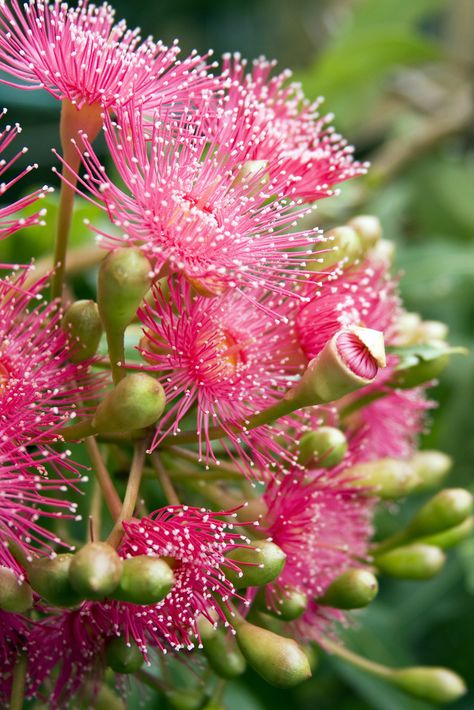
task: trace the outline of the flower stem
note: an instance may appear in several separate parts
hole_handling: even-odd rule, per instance
[[[153,453],[150,457],[164,493],[167,500],[170,505],[180,505],[180,501],[175,489],[167,472],[160,458],[157,453]]]
[[[361,669],[381,678],[389,678],[392,673],[391,669],[379,664],[364,658],[342,646],[326,638],[321,644],[324,650]]]
[[[124,499],[120,513],[110,534],[107,541],[112,546],[117,547],[121,540],[123,533],[122,522],[132,516],[135,508],[139,492],[143,472],[147,443],[144,439],[135,444],[133,457],[128,481]]]
[[[86,437],[85,442],[89,457],[93,466],[96,479],[99,485],[110,513],[115,522],[119,517],[122,509],[122,503],[105,464],[98,445],[94,437]]]
[[[27,654],[21,650],[17,658],[13,672],[13,679],[10,700],[9,710],[22,710],[24,706],[24,695],[26,678],[27,664]]]
[[[53,299],[62,297],[64,279],[66,271],[66,258],[70,228],[72,219],[75,194],[74,186],[77,184],[77,176],[65,165],[63,165],[62,172],[63,180],[61,185],[57,226],[53,266],[54,264],[54,270],[51,287],[51,298]],[[77,151],[70,146],[65,149],[65,159],[76,172],[79,169],[80,159]]]

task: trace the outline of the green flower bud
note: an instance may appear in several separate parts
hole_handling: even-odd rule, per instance
[[[10,569],[0,565],[0,609],[10,612],[17,613],[21,613],[25,612],[31,608],[33,603],[33,597],[31,588],[27,582],[19,580],[16,574]]]
[[[106,647],[106,660],[109,667],[116,672],[125,674],[134,673],[140,669],[143,664],[144,660],[143,656],[135,642],[131,639],[127,642],[125,637],[119,636],[109,641]]]
[[[379,220],[376,216],[368,215],[360,215],[351,219],[348,223],[349,227],[355,230],[361,241],[364,251],[374,248],[382,237],[382,228]]]
[[[152,268],[148,260],[139,249],[131,248],[120,248],[109,253],[102,262],[99,270],[98,281],[98,305],[101,318],[107,332],[122,333],[135,316],[137,310],[150,287]]]
[[[62,321],[62,327],[70,335],[71,349],[70,360],[73,362],[80,362],[94,356],[97,350],[103,330],[98,308],[97,304],[91,300],[79,300],[72,304],[66,311]]]
[[[94,710],[127,710],[127,707],[121,697],[119,697],[107,684],[103,684],[97,694],[95,694],[96,688],[95,683],[91,689],[94,699]]]
[[[179,690],[171,690],[166,692],[166,698],[170,707],[174,710],[201,710],[203,707],[207,699],[201,690],[189,689],[181,689]]]
[[[440,485],[452,467],[452,460],[449,456],[442,452],[433,450],[424,450],[418,452],[410,459],[410,463],[417,475],[420,481],[417,487],[417,491],[425,490],[436,487]]]
[[[113,547],[103,542],[86,543],[74,556],[69,568],[69,580],[74,590],[87,599],[101,599],[111,594],[118,586],[121,576],[123,562]]]
[[[371,488],[374,494],[383,499],[393,499],[405,496],[415,489],[419,483],[419,479],[413,467],[407,462],[401,460],[389,458],[385,458],[374,461],[358,464],[352,467],[348,473],[352,478],[351,485],[358,487],[366,487]]]
[[[440,492],[421,508],[407,528],[407,533],[411,538],[437,534],[444,531],[461,523],[470,516],[473,510],[473,496],[465,489],[458,488],[454,489],[446,489]]]
[[[271,685],[284,688],[292,687],[311,677],[311,671],[307,656],[299,644],[292,639],[286,638],[267,630],[246,622],[241,622],[236,627],[237,642],[244,656],[253,669]]]
[[[440,533],[433,535],[421,538],[417,541],[430,545],[434,545],[443,549],[448,549],[455,546],[470,536],[474,529],[474,517],[472,516],[467,518],[460,524]]]
[[[222,678],[229,680],[239,676],[245,671],[246,665],[245,659],[235,643],[235,638],[229,638],[227,631],[221,628],[217,628],[212,635],[201,636],[204,652],[208,660],[210,666],[216,674]]]
[[[461,677],[448,669],[436,667],[413,667],[392,671],[389,678],[390,682],[405,692],[416,697],[429,702],[438,703],[447,703],[455,701],[464,695],[466,691],[465,683]]]
[[[105,398],[99,405],[93,419],[93,426],[98,433],[125,432],[145,428],[155,423],[163,412],[165,405],[165,395],[162,385],[155,379],[149,375],[137,372],[128,375],[122,380],[117,385]]]
[[[255,175],[260,174],[260,180],[256,182],[249,194],[254,194],[265,184],[269,182],[270,176],[267,170],[268,164],[268,160],[247,160],[242,166],[238,174],[233,183],[232,187],[239,185],[255,182],[254,177]]]
[[[318,257],[317,261],[309,259],[308,264],[308,268],[313,271],[318,271],[325,270],[341,262],[347,267],[351,265],[362,256],[363,251],[360,238],[355,229],[349,226],[339,226],[326,232],[327,242],[322,245],[326,251],[317,255]],[[316,249],[320,249],[321,245],[317,244]]]
[[[167,595],[172,588],[174,583],[173,571],[166,562],[158,557],[142,555],[123,560],[122,573],[118,586],[111,594],[112,598],[140,605],[146,605],[158,603]]]
[[[362,569],[354,568],[348,570],[335,579],[327,589],[323,596],[319,597],[316,601],[319,604],[339,609],[356,609],[365,607],[375,598],[378,592],[378,583],[376,577],[369,571]]]
[[[420,543],[416,543],[411,545],[400,547],[377,556],[375,560],[377,566],[380,571],[391,576],[399,578],[417,580],[424,580],[429,579],[438,573],[442,567],[445,561],[445,556],[441,549],[437,547]]]
[[[257,586],[263,586],[277,578],[283,569],[286,560],[286,556],[282,549],[275,544],[269,541],[258,541],[254,543],[255,547],[251,548],[238,548],[228,555],[229,559],[241,566],[240,573],[225,567],[225,572],[226,576],[236,588],[241,588]]]
[[[83,598],[73,589],[69,579],[69,571],[74,555],[67,553],[57,555],[54,559],[44,558],[34,560],[28,567],[28,575],[29,581],[34,590],[43,598],[47,601],[56,606],[73,606],[79,603]]]
[[[419,360],[417,363],[402,369],[396,370],[392,378],[390,383],[393,387],[405,389],[411,389],[437,378],[445,369],[449,362],[450,356],[446,352],[428,360]]]
[[[264,589],[260,590],[254,602],[260,610],[277,618],[284,621],[292,621],[300,617],[306,610],[308,603],[308,598],[306,594],[298,589],[290,587],[285,587],[278,596],[273,595],[271,606],[267,606]]]
[[[309,467],[313,465],[320,467],[330,468],[335,466],[341,462],[345,455],[348,447],[346,438],[343,432],[336,428],[327,426],[323,426],[316,430],[305,433],[300,439],[298,461],[302,464]]]

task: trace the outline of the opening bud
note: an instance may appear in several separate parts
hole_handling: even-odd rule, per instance
[[[119,636],[109,641],[106,647],[106,660],[109,667],[116,672],[126,674],[137,672],[143,664],[144,660],[143,656],[136,644],[131,638],[127,641],[125,637]]]
[[[228,555],[228,559],[237,564],[241,569],[238,571],[225,567],[225,575],[236,588],[242,588],[258,586],[263,586],[277,578],[283,569],[286,560],[286,556],[282,549],[272,542],[268,541],[256,541],[253,548],[238,548]]]
[[[339,226],[326,232],[326,236],[328,240],[325,246],[330,251],[318,254],[318,261],[313,260],[309,260],[308,264],[308,268],[314,271],[318,271],[325,270],[340,263],[345,267],[352,265],[358,259],[362,256],[363,250],[360,238],[355,229],[350,226]]]
[[[103,331],[102,325],[97,304],[91,300],[79,300],[72,304],[66,311],[62,321],[62,327],[69,334],[71,345],[70,361],[74,362],[80,362],[94,356],[97,350]]]
[[[102,262],[99,270],[97,291],[99,312],[107,332],[122,333],[135,316],[137,310],[150,287],[152,268],[148,260],[139,249],[129,248],[120,248],[109,253]]]
[[[407,532],[411,538],[436,534],[447,530],[461,523],[470,516],[473,510],[473,495],[468,491],[461,488],[454,488],[442,490],[420,509],[408,527]]]
[[[73,606],[79,603],[83,598],[74,590],[69,579],[69,571],[74,555],[69,553],[58,554],[54,559],[44,558],[34,560],[28,567],[28,575],[29,581],[34,590],[45,600],[56,606]]]
[[[110,391],[97,408],[93,421],[93,426],[98,433],[115,432],[126,432],[147,427],[155,423],[163,412],[165,405],[165,395],[162,385],[154,378],[144,373],[131,373],[118,383],[114,390]]]
[[[274,593],[270,607],[266,602],[264,590],[261,590],[257,596],[255,601],[259,609],[283,621],[292,621],[300,617],[307,610],[308,599],[307,595],[303,592],[296,588],[290,587],[285,587],[277,597]]]
[[[376,555],[375,562],[379,570],[384,573],[393,577],[405,579],[418,580],[426,580],[431,578],[437,574],[443,566],[446,558],[442,550],[436,546],[420,543],[416,543],[411,545],[403,546],[382,554]]]
[[[245,659],[235,642],[234,638],[229,636],[226,630],[222,628],[215,628],[212,633],[207,633],[201,634],[203,649],[210,666],[217,675],[225,679],[230,680],[239,676],[245,671],[246,665]]]
[[[333,427],[324,426],[316,430],[305,433],[300,439],[298,461],[302,464],[309,467],[314,466],[328,468],[334,467],[341,462],[347,451],[348,446],[346,438],[343,432],[338,429]]]
[[[324,594],[316,600],[317,604],[345,610],[362,608],[368,605],[376,596],[378,592],[378,583],[376,578],[370,571],[356,568],[353,568],[346,571],[332,582]]]
[[[447,703],[455,701],[464,695],[466,691],[466,687],[463,680],[460,676],[446,668],[432,667],[414,667],[410,668],[393,670],[389,678],[392,683],[403,691],[423,700],[435,703]]]
[[[69,580],[74,590],[87,599],[101,599],[111,594],[118,586],[122,571],[122,560],[113,547],[103,542],[88,543],[74,555],[69,568]]]
[[[0,566],[0,609],[8,612],[19,613],[25,612],[31,608],[33,603],[33,597],[31,588],[27,582],[19,580],[16,574],[9,568],[4,566]]]
[[[405,496],[417,488],[419,481],[418,475],[409,462],[390,458],[385,458],[374,461],[358,464],[352,467],[348,472],[352,478],[352,485],[358,487],[367,487],[372,490],[373,494],[383,499],[394,499]]]
[[[243,654],[249,665],[270,684],[280,688],[292,687],[311,677],[311,670],[307,656],[301,646],[294,640],[280,636],[271,631],[246,622],[241,622],[236,627],[237,642]]]
[[[364,251],[374,248],[382,237],[382,228],[379,220],[376,216],[370,215],[359,215],[348,221],[348,226],[355,230],[360,239]]]
[[[417,487],[417,491],[425,490],[436,487],[440,485],[452,467],[452,460],[449,456],[442,452],[433,450],[424,450],[418,452],[410,459],[410,463],[419,478],[419,483]]]
[[[121,577],[118,586],[110,596],[115,599],[141,605],[155,604],[162,600],[172,588],[175,580],[172,569],[164,560],[158,557],[141,555],[123,560]]]
[[[467,518],[460,524],[440,533],[418,539],[419,541],[429,545],[434,545],[443,549],[448,549],[455,546],[470,536],[474,529],[474,517],[472,516]]]

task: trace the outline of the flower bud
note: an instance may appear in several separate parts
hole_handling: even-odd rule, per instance
[[[401,369],[395,370],[390,383],[393,387],[404,389],[411,389],[435,379],[445,370],[449,362],[449,353],[440,353],[438,356],[428,360],[420,360],[411,366]]]
[[[436,534],[447,530],[461,523],[470,516],[473,510],[473,497],[469,491],[461,488],[442,490],[437,494],[420,509],[407,528],[407,534],[412,538]]]
[[[145,428],[155,423],[163,412],[165,405],[165,396],[163,388],[159,381],[147,374],[136,372],[128,375],[118,383],[116,387],[106,395],[105,399],[99,404],[93,419],[93,426],[98,433],[125,432]]]
[[[32,607],[33,601],[33,597],[31,588],[27,582],[19,580],[16,574],[10,569],[4,566],[0,566],[0,609],[8,612],[19,613],[23,613]]]
[[[247,160],[240,169],[237,176],[234,181],[232,187],[241,184],[253,183],[255,175],[260,174],[260,179],[256,184],[252,191],[253,192],[257,192],[260,186],[269,182],[270,176],[267,170],[268,164],[268,160]]]
[[[343,266],[349,266],[362,256],[363,251],[360,238],[354,229],[349,226],[339,226],[326,232],[327,242],[325,246],[328,250],[318,254],[318,260],[308,260],[308,268],[314,271],[318,271],[325,270],[343,261]],[[318,243],[317,248],[320,248]]]
[[[386,267],[390,267],[394,261],[396,250],[395,244],[392,241],[384,239],[380,239],[374,247],[369,250],[368,257],[371,263],[380,264]]]
[[[240,622],[236,628],[237,642],[244,656],[253,669],[270,684],[282,688],[292,687],[311,677],[311,671],[307,656],[297,642],[292,639],[286,638],[267,630],[246,622]]]
[[[125,674],[134,673],[140,669],[143,664],[144,660],[143,656],[135,642],[131,639],[127,642],[126,637],[120,636],[110,640],[106,647],[106,660],[109,667],[116,672]]]
[[[430,320],[426,321],[421,321],[418,330],[418,336],[419,342],[423,342],[428,343],[433,342],[438,343],[446,341],[448,334],[448,326],[444,323],[439,321]]]
[[[215,673],[222,678],[230,680],[239,676],[245,671],[246,665],[246,661],[238,647],[237,647],[233,638],[229,638],[228,634],[223,628],[216,628],[212,634],[201,635],[203,649],[210,666]]]
[[[323,596],[316,599],[317,604],[345,610],[362,608],[371,603],[378,593],[378,583],[376,578],[370,571],[357,568],[347,570],[334,580],[329,586]]]
[[[300,617],[306,611],[308,603],[308,597],[304,592],[292,587],[285,587],[277,597],[275,594],[271,601],[271,606],[267,606],[264,590],[262,589],[257,596],[255,601],[259,609],[283,621],[292,621]]]
[[[69,568],[69,579],[73,589],[87,599],[101,599],[111,594],[118,587],[122,571],[122,560],[113,547],[103,542],[86,543],[74,556]]]
[[[455,546],[470,536],[474,529],[474,515],[465,519],[462,523],[437,534],[425,537],[419,538],[418,542],[422,542],[429,545],[434,545],[443,549],[448,549]]]
[[[392,670],[389,679],[394,685],[409,694],[428,702],[444,704],[455,701],[465,694],[466,688],[463,679],[455,673],[445,668],[433,667],[413,667],[404,669]]]
[[[172,569],[162,558],[145,555],[141,555],[123,560],[122,573],[118,586],[110,596],[115,599],[141,605],[155,604],[162,600],[172,588],[174,583],[174,577]]]
[[[286,560],[286,556],[282,549],[272,542],[268,541],[259,541],[254,543],[256,547],[248,548],[238,548],[228,555],[228,559],[235,563],[240,567],[239,571],[225,567],[225,575],[236,588],[243,588],[257,586],[263,586],[277,578],[283,569]]]
[[[383,334],[375,330],[353,326],[339,330],[317,356],[311,360],[300,381],[293,391],[292,397],[298,401],[300,407],[334,401],[372,382],[375,378],[380,368],[386,365]]]
[[[328,468],[334,467],[341,462],[345,455],[348,447],[346,438],[343,432],[336,428],[327,426],[323,426],[316,430],[305,433],[300,439],[298,461],[302,464],[308,467],[314,466]]]
[[[74,558],[74,554],[67,553],[57,555],[54,559],[46,558],[35,559],[28,567],[28,575],[29,581],[34,590],[45,600],[56,606],[73,606],[79,603],[83,599],[72,587],[69,578],[69,571],[71,562]]]
[[[419,479],[413,467],[407,462],[401,460],[389,458],[386,458],[358,464],[350,468],[348,472],[352,479],[351,485],[358,487],[366,487],[371,488],[374,494],[383,499],[393,499],[405,496],[415,489],[419,483]]]
[[[440,485],[452,467],[452,460],[449,456],[442,452],[433,450],[424,450],[415,453],[410,460],[410,464],[416,473],[419,479],[419,483],[417,487],[417,491],[425,490],[436,487]]]
[[[348,225],[349,227],[355,230],[361,241],[364,251],[371,249],[376,246],[382,236],[382,228],[379,220],[376,216],[370,215],[359,215],[349,220]]]
[[[191,689],[181,689],[177,690],[173,689],[165,693],[168,705],[174,710],[201,710],[206,700],[206,698],[201,690]]]
[[[97,304],[91,300],[79,300],[72,304],[66,311],[62,321],[62,327],[69,334],[71,346],[70,360],[73,362],[80,362],[94,356],[97,350],[102,334],[103,330]]]
[[[438,547],[421,543],[416,543],[411,545],[400,547],[385,553],[376,556],[375,561],[377,566],[380,571],[393,577],[405,579],[420,580],[424,580],[429,579],[438,573],[444,564],[446,558],[442,550]]]

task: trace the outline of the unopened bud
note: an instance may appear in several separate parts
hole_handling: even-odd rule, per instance
[[[264,590],[261,590],[257,596],[255,601],[259,609],[275,617],[284,621],[292,621],[300,617],[306,611],[308,603],[308,597],[304,592],[292,587],[286,587],[277,594],[275,593],[272,597],[270,605],[267,604]]]
[[[448,334],[448,326],[444,323],[439,321],[430,320],[421,322],[418,329],[418,336],[419,342],[423,342],[428,343],[433,342],[438,343],[446,341]]]
[[[152,269],[148,260],[139,249],[131,248],[120,248],[109,253],[102,262],[99,270],[98,283],[98,306],[102,320],[107,332],[118,333],[123,332],[135,316],[137,310],[150,287],[151,280],[150,275]]]
[[[62,321],[62,327],[69,334],[71,347],[70,358],[71,362],[80,362],[94,356],[97,350],[102,334],[103,330],[97,304],[91,300],[80,300],[72,304],[66,311]]]
[[[136,644],[131,638],[127,641],[125,637],[119,636],[109,641],[106,647],[106,660],[109,667],[116,672],[126,674],[137,672],[143,664],[144,660],[143,656]]]
[[[435,379],[444,371],[448,364],[450,359],[448,353],[440,353],[438,356],[428,360],[420,360],[411,366],[396,370],[393,375],[390,384],[394,387],[404,389],[411,389]]]
[[[119,382],[115,388],[107,394],[105,398],[98,406],[93,421],[93,426],[99,433],[124,432],[145,428],[155,423],[163,412],[165,405],[165,396],[163,388],[159,381],[151,376],[144,373],[131,373]]]
[[[118,586],[110,596],[115,599],[141,605],[148,605],[157,603],[163,599],[173,587],[174,581],[173,571],[162,558],[145,555],[141,555],[123,560],[122,573]]]
[[[28,583],[24,581],[20,581],[14,571],[9,568],[4,566],[0,566],[0,609],[8,612],[19,613],[23,613],[32,607],[33,601],[33,597],[31,588]]]
[[[215,628],[212,633],[201,634],[201,638],[204,652],[208,660],[210,666],[217,675],[225,679],[230,680],[239,676],[245,671],[246,665],[245,659],[237,646],[233,637],[229,637],[227,631],[221,628]]]
[[[407,529],[407,534],[413,538],[430,535],[442,532],[461,523],[470,516],[473,510],[473,495],[468,491],[461,488],[442,490],[437,494],[419,510],[410,524]]]
[[[314,466],[319,467],[330,468],[335,466],[341,462],[347,452],[348,446],[346,438],[342,431],[333,427],[324,426],[316,430],[305,433],[300,439],[298,461],[302,464],[308,467]]]
[[[419,479],[419,483],[417,487],[417,491],[426,490],[436,487],[440,485],[452,467],[452,459],[443,452],[432,450],[417,451],[410,460],[410,464],[416,473]]]
[[[54,559],[44,558],[34,560],[28,568],[28,575],[29,581],[34,590],[45,600],[56,606],[73,606],[79,603],[83,598],[74,590],[69,579],[69,571],[74,555],[69,553],[58,554]]]
[[[383,499],[394,499],[405,496],[415,489],[419,482],[418,474],[409,463],[398,459],[385,458],[373,461],[357,464],[349,469],[347,473],[351,478],[351,485],[358,487],[367,487],[369,492]]]
[[[466,687],[464,681],[460,676],[448,669],[436,667],[414,667],[402,669],[393,670],[389,677],[390,682],[405,692],[415,697],[429,702],[442,704],[452,702],[463,696],[466,692]]]
[[[280,636],[271,631],[246,622],[242,622],[237,625],[236,632],[238,644],[244,656],[253,669],[270,684],[280,688],[292,687],[311,677],[311,669],[306,655],[300,645],[294,640]]]
[[[329,268],[340,263],[346,267],[351,265],[362,256],[363,251],[360,238],[354,229],[349,226],[339,226],[326,232],[327,242],[327,248],[331,250],[320,254],[320,256],[323,261],[320,263],[309,262],[310,269],[318,271]]]
[[[87,599],[101,599],[111,594],[118,587],[122,571],[122,560],[113,547],[103,542],[86,543],[74,556],[69,568],[69,579],[73,589]]]
[[[322,605],[344,610],[362,608],[371,603],[378,593],[378,583],[376,578],[370,571],[356,568],[352,568],[343,573],[331,583],[322,597],[317,598],[316,603]]]
[[[375,562],[380,571],[393,577],[405,579],[420,580],[424,580],[429,579],[437,574],[443,566],[446,558],[442,550],[438,547],[421,543],[415,543],[415,544],[404,546],[376,556]]]
[[[421,538],[417,541],[430,545],[434,545],[443,549],[448,549],[455,546],[470,536],[474,529],[474,517],[472,516],[465,519],[462,523],[437,534]]]
[[[371,249],[377,245],[382,235],[382,228],[379,220],[376,216],[370,215],[359,215],[348,221],[348,226],[355,230],[361,241],[364,251]]]
[[[183,689],[177,690],[173,689],[168,691],[165,693],[168,705],[174,710],[201,710],[206,700],[206,698],[201,690],[189,689]]]
[[[395,245],[392,241],[384,239],[380,239],[375,246],[370,249],[367,255],[371,263],[380,264],[390,268],[394,260],[396,249]]]
[[[235,570],[228,567],[225,568],[225,573],[230,582],[237,588],[243,588],[257,586],[263,586],[277,578],[283,569],[286,560],[286,556],[282,549],[272,542],[268,541],[257,541],[254,548],[238,548],[234,550],[228,555],[228,559],[235,563],[240,567],[240,571]]]

